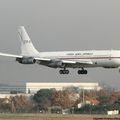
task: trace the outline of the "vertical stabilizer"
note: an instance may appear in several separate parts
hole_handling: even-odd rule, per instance
[[[18,30],[19,35],[21,42],[21,55],[26,56],[35,56],[39,54],[39,53],[35,48],[32,43],[32,42],[29,37],[24,27],[25,26],[20,26]]]

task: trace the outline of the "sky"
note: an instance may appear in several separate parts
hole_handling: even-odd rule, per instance
[[[90,50],[94,50],[120,49],[120,0],[0,0],[0,52],[16,54],[20,54],[20,42],[17,30],[19,26],[24,25],[34,45],[40,52],[47,51],[52,51]],[[88,75],[77,75],[77,69],[70,69],[70,75],[59,75],[59,69],[54,69],[35,64],[36,65],[22,65],[17,63],[14,59],[8,58],[0,57],[0,83],[10,84],[15,85],[22,85],[28,82],[98,82],[116,88],[120,88],[119,83],[120,85],[120,74],[117,69],[89,68],[88,71]]]

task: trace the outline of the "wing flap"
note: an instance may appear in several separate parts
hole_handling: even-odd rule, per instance
[[[52,60],[53,59],[45,58],[35,58],[35,60],[48,62]]]
[[[76,64],[76,61],[63,60],[62,59],[62,63],[67,64]]]
[[[75,64],[88,65],[92,65],[94,63],[90,60],[91,61],[82,61],[84,60],[80,61],[71,61],[67,60],[66,62],[66,60],[62,60],[63,63],[66,64]]]

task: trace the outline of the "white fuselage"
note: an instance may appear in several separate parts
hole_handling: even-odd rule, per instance
[[[120,51],[118,50],[93,50],[89,51],[70,51],[54,52],[42,52],[40,53],[40,57],[54,59],[58,59],[65,60],[74,61],[78,62],[82,60],[85,61],[91,60],[93,64],[89,65],[85,65],[82,67],[97,67],[112,68],[116,68],[120,66]],[[78,68],[82,66],[74,66],[75,68],[79,67]]]

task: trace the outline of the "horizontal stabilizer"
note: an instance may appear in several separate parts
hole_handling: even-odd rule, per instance
[[[22,58],[24,56],[10,54],[2,53],[0,53],[0,56],[10,57],[17,58]]]

